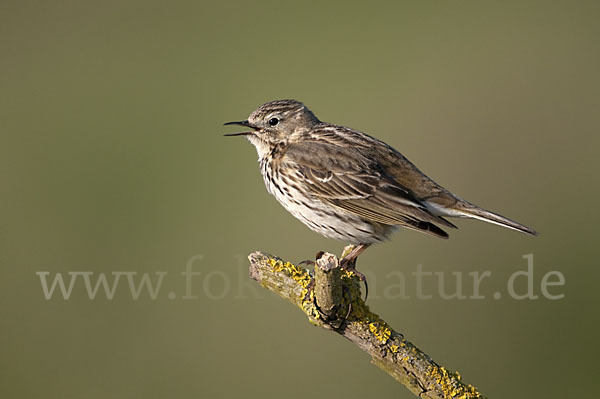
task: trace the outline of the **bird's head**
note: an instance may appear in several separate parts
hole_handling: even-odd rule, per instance
[[[246,136],[252,144],[254,144],[260,156],[263,151],[267,151],[272,147],[277,145],[291,143],[298,139],[307,131],[320,121],[315,116],[302,102],[294,100],[276,100],[264,104],[250,114],[247,120],[236,122],[229,122],[224,125],[238,125],[250,128],[252,130],[238,133],[226,134],[226,136]]]

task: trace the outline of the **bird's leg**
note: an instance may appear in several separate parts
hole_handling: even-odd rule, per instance
[[[352,249],[349,253],[342,258],[340,262],[340,267],[344,269],[349,270],[356,271],[355,266],[356,260],[358,256],[368,248],[372,244],[360,244]],[[364,275],[359,274],[363,276],[360,281],[364,280]]]
[[[348,254],[341,259],[340,264],[340,268],[351,272],[355,274],[359,279],[359,280],[364,282],[365,286],[365,301],[367,300],[368,294],[368,286],[365,275],[361,273],[356,270],[356,261],[358,256],[368,248],[371,244],[360,244],[352,249]]]

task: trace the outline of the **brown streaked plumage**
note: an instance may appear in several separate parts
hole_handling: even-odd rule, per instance
[[[354,129],[322,122],[303,104],[295,100],[278,100],[264,104],[254,111],[246,121],[225,123],[250,127],[250,131],[228,135],[245,135],[258,151],[260,167],[267,189],[287,210],[313,230],[327,237],[358,245],[354,251],[341,261],[346,266],[371,244],[382,241],[397,227],[403,227],[448,239],[448,235],[442,228],[457,228],[445,217],[463,217],[483,220],[532,235],[538,235],[534,230],[495,213],[485,210],[457,197],[425,175],[401,154],[386,143]]]

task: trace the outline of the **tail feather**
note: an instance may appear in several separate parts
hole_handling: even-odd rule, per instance
[[[460,203],[451,210],[454,216],[473,218],[498,225],[534,236],[539,235],[535,230],[512,220],[490,211],[478,207],[470,203],[460,204]]]

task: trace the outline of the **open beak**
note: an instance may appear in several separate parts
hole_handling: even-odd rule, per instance
[[[247,120],[243,121],[240,121],[228,122],[223,125],[236,125],[243,126],[251,128],[255,130],[257,130],[257,128],[256,128],[250,124]],[[226,134],[223,136],[235,136],[250,135],[255,133],[253,132],[242,132],[238,133],[234,133]]]

